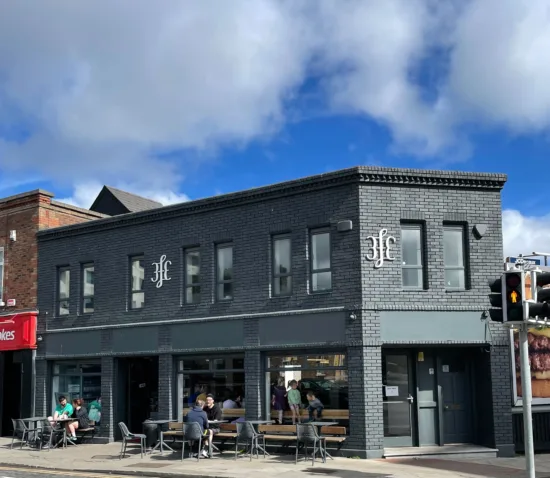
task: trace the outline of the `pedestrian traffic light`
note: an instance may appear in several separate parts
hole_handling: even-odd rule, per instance
[[[502,323],[506,321],[503,308],[502,291],[503,290],[502,286],[505,275],[504,273],[502,276],[489,282],[489,286],[492,294],[489,294],[489,299],[491,306],[489,310],[490,319],[495,322],[500,322]]]
[[[546,288],[544,287],[550,284],[550,272],[535,272],[534,274],[535,280],[534,295],[533,299],[536,303],[529,303],[529,317],[533,318],[537,317],[542,319],[546,318],[550,319],[550,305],[548,302],[550,299],[550,288]]]
[[[523,303],[523,296],[525,289],[524,271],[508,271],[503,275],[504,281],[503,292],[505,304],[504,305],[505,311],[504,315],[505,321],[512,322],[520,322],[524,320]]]

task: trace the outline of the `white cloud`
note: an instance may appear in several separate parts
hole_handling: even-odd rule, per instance
[[[293,119],[301,105],[299,91],[312,74],[320,79],[318,92],[330,114],[349,113],[367,116],[388,127],[397,149],[420,154],[459,157],[468,152],[468,143],[457,134],[463,124],[476,123],[509,127],[514,133],[548,130],[550,123],[550,63],[546,60],[550,47],[550,21],[547,0],[477,0],[442,2],[435,0],[231,0],[132,2],[128,0],[104,0],[75,2],[22,0],[0,3],[0,136],[4,126],[24,126],[31,134],[26,138],[0,139],[0,170],[17,180],[30,174],[68,185],[90,180],[111,185],[116,178],[141,191],[180,191],[189,151],[208,154],[225,145],[243,145],[257,138],[268,138],[283,128],[291,110]],[[158,152],[183,151],[180,159],[159,159]],[[436,51],[440,54],[426,75],[426,65]],[[429,92],[421,83],[429,77]]]
[[[516,210],[509,209],[503,211],[503,224],[504,256],[516,256],[519,254],[530,254],[533,252],[542,252],[550,253],[550,215],[546,216],[536,217],[523,216],[520,212]]]

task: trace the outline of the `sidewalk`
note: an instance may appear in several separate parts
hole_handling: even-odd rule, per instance
[[[40,452],[26,448],[9,450],[11,439],[0,438],[0,466],[26,466],[51,469],[79,471],[95,471],[103,473],[137,475],[153,477],[173,477],[178,476],[220,478],[257,478],[259,474],[264,478],[284,476],[302,477],[327,476],[338,478],[444,478],[457,477],[480,478],[517,478],[525,476],[523,457],[507,459],[462,460],[456,459],[431,459],[360,460],[344,458],[328,459],[326,465],[319,461],[312,468],[311,461],[294,464],[294,456],[286,455],[255,459],[250,462],[248,457],[240,457],[236,462],[231,451],[198,462],[193,459],[186,459],[181,463],[179,453],[169,453],[148,455],[141,460],[138,448],[130,447],[127,457],[119,461],[120,443],[100,445],[84,444],[64,450],[60,449]],[[550,478],[550,455],[538,455],[537,460],[538,469],[537,478]]]

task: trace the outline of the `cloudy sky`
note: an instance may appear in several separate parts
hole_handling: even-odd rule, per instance
[[[54,191],[57,197],[88,208],[103,183],[170,203],[212,195],[359,164],[504,172],[510,176],[504,194],[505,254],[542,250],[550,252],[550,207],[546,192],[550,120],[550,0],[260,0],[56,1],[17,0],[0,2],[0,197],[39,186]]]

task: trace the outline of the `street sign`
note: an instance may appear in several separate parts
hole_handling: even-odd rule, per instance
[[[540,259],[530,258],[524,258],[526,257],[522,258],[524,261],[525,262],[539,266],[541,265],[541,261]],[[516,263],[517,259],[516,257],[507,257],[506,260],[507,263]]]

